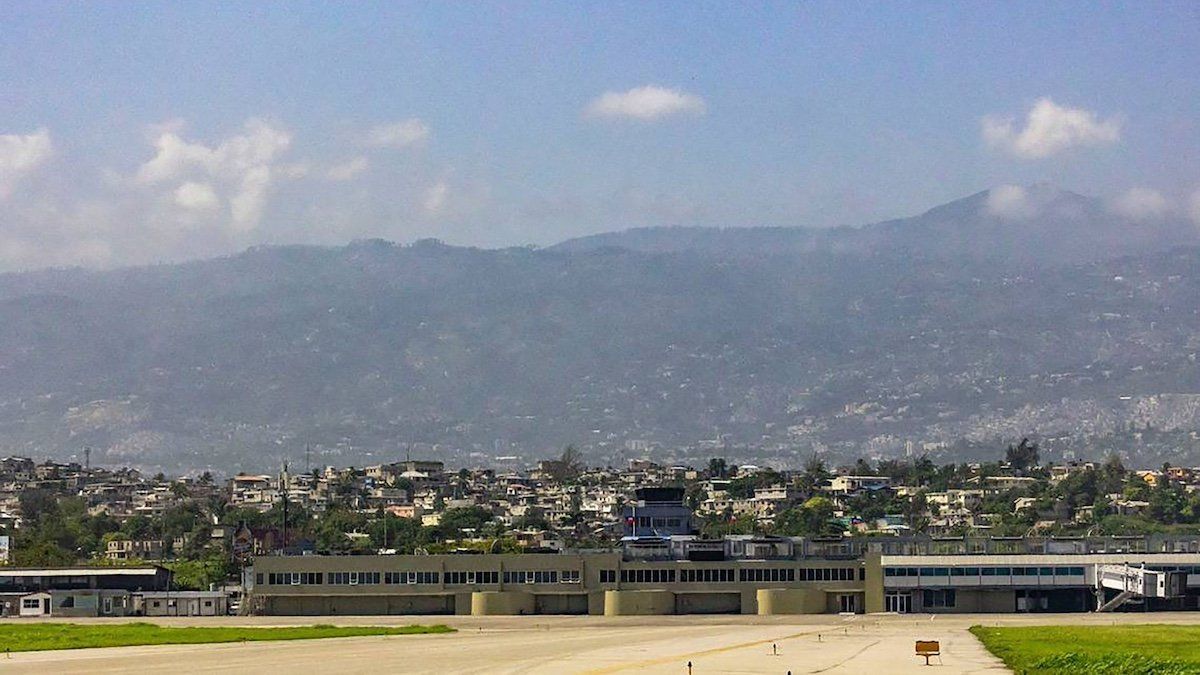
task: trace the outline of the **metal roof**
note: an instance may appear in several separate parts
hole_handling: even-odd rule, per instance
[[[143,567],[139,568],[127,567],[95,568],[56,568],[52,569],[40,568],[8,568],[0,567],[0,577],[54,577],[77,576],[136,576],[155,575],[162,568],[154,567]]]

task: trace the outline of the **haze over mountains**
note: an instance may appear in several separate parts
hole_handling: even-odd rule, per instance
[[[1080,195],[1036,186],[983,191],[910,218],[835,230],[652,228],[582,237],[545,249],[479,250],[423,241],[406,247],[372,239],[337,248],[259,247],[228,258],[111,271],[53,270],[0,276],[0,453],[69,458],[92,446],[92,461],[185,469],[264,469],[313,447],[313,463],[358,464],[394,460],[406,451],[483,465],[499,456],[546,457],[572,442],[601,462],[647,452],[668,460],[724,454],[747,461],[796,466],[815,450],[835,460],[1038,435],[1057,451],[1088,455],[1120,448],[1147,462],[1200,460],[1195,431],[1200,428],[1200,229],[1183,217],[1132,213]]]

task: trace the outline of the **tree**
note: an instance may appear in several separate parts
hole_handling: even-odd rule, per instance
[[[490,511],[478,506],[472,506],[463,508],[453,508],[445,510],[440,518],[439,527],[445,538],[462,538],[464,530],[480,531],[484,525],[492,521],[493,517]]]
[[[832,522],[834,511],[833,503],[825,497],[812,497],[799,506],[785,510],[776,517],[774,529],[776,533],[788,536],[816,536],[839,533],[842,528]]]
[[[707,473],[709,478],[725,478],[728,474],[728,466],[726,460],[723,458],[711,458],[708,463]]]
[[[856,461],[852,471],[854,475],[874,475],[874,470],[869,462],[862,458],[856,459]]]
[[[545,468],[551,479],[558,483],[565,483],[577,478],[584,468],[584,464],[581,453],[572,445],[567,445],[558,459],[548,461],[544,463]]]
[[[1037,443],[1030,443],[1027,438],[1023,438],[1018,445],[1014,446],[1010,444],[1006,451],[1005,459],[1015,472],[1022,475],[1031,469],[1037,466],[1039,462],[1039,447]]]

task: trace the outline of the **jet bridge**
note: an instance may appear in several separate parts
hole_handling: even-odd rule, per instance
[[[1106,612],[1114,610],[1130,600],[1142,600],[1146,598],[1174,598],[1184,595],[1186,586],[1186,574],[1181,572],[1170,572],[1150,570],[1142,566],[1134,566],[1127,564],[1096,564],[1095,574],[1097,601],[1097,612]],[[1116,591],[1115,595],[1109,597],[1107,591]]]

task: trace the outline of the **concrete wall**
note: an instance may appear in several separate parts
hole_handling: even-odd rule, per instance
[[[1014,590],[972,590],[958,589],[956,593],[956,606],[952,608],[939,608],[930,610],[914,607],[916,611],[932,611],[942,613],[987,613],[1014,612],[1016,605]]]
[[[455,599],[453,595],[441,595],[415,595],[380,597],[372,599],[361,596],[277,596],[266,598],[265,610],[268,614],[277,615],[321,616],[326,615],[370,615],[455,614]],[[467,612],[471,608],[467,600]]]
[[[883,569],[881,563],[881,554],[877,552],[868,552],[865,558],[865,580],[864,585],[865,599],[865,613],[878,613],[886,611],[884,600],[885,594]]]
[[[757,591],[757,614],[762,615],[815,614],[825,613],[827,604],[825,591],[814,588],[790,588],[786,589],[761,589]]]
[[[565,615],[569,614],[580,615],[589,613],[589,594],[579,593],[571,594],[538,594],[534,596],[535,604],[534,610],[535,614],[560,615]],[[601,605],[601,614],[603,610]]]
[[[742,594],[738,592],[728,592],[724,593],[675,593],[675,614],[736,614],[741,613],[742,601]]]
[[[676,605],[676,598],[674,592],[654,590],[645,591],[605,591],[604,598],[604,616],[651,615],[669,615],[675,613]]]
[[[595,616],[604,615],[605,611],[605,591],[592,591],[587,594],[587,614]]]
[[[535,599],[533,594],[520,591],[484,591],[471,593],[470,599],[470,611],[472,616],[510,615],[522,615],[535,613]]]

